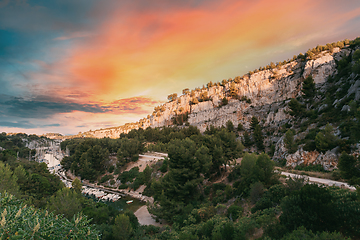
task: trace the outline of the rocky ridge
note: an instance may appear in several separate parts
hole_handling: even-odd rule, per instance
[[[174,118],[186,114],[187,118],[181,125],[194,125],[203,133],[210,125],[217,127],[225,126],[229,120],[236,126],[241,123],[245,130],[249,130],[251,119],[254,115],[260,120],[265,138],[265,142],[268,147],[275,143],[275,149],[273,159],[286,159],[287,166],[294,167],[298,165],[321,164],[326,171],[336,169],[339,156],[337,149],[321,153],[317,151],[305,151],[301,145],[293,155],[288,153],[283,140],[284,133],[281,128],[296,119],[289,114],[288,104],[290,99],[302,96],[301,90],[304,79],[311,75],[319,92],[326,92],[328,78],[337,74],[337,62],[353,53],[354,49],[346,47],[341,49],[337,47],[330,50],[323,51],[310,58],[298,58],[283,64],[245,75],[234,79],[224,80],[220,83],[211,84],[206,87],[200,88],[190,91],[162,105],[155,108],[153,114],[135,123],[129,123],[122,126],[103,129],[81,133],[72,137],[93,137],[100,138],[104,137],[117,138],[122,133],[127,133],[133,129],[170,126],[175,125]],[[346,95],[342,99],[338,99],[332,104],[336,105],[354,93],[354,100],[360,100],[360,79],[356,80],[356,76],[352,76],[351,85]],[[294,137],[302,139],[309,129]],[[350,111],[349,105],[342,105],[342,111]],[[326,104],[319,107],[316,111],[321,112]]]
[[[320,85],[326,81],[327,77],[335,73],[336,69],[335,59],[339,59],[342,56],[348,54],[348,50],[336,48],[331,52],[325,51],[319,54],[316,59],[308,60],[304,62],[300,60],[295,60],[276,68],[264,70],[240,78],[236,78],[232,81],[228,82],[223,86],[219,84],[205,89],[198,89],[189,93],[180,96],[175,100],[164,104],[154,111],[152,115],[135,123],[129,123],[122,126],[96,130],[80,133],[74,137],[93,137],[100,138],[104,137],[117,138],[122,133],[127,133],[132,129],[152,127],[161,127],[173,125],[172,119],[178,115],[184,113],[188,113],[188,121],[190,125],[197,126],[201,131],[205,131],[206,127],[211,125],[219,127],[224,125],[229,119],[235,125],[242,123],[245,128],[249,128],[250,118],[255,116],[265,120],[265,125],[277,126],[281,122],[292,118],[286,113],[288,109],[285,100],[299,96],[303,79],[310,75],[312,75],[316,83]],[[235,91],[240,99],[250,99],[252,103],[231,98],[230,95],[230,90],[232,83],[235,87]],[[201,95],[205,93],[211,100],[192,104],[194,98],[200,99]],[[224,97],[228,99],[228,104],[224,106],[220,105]]]

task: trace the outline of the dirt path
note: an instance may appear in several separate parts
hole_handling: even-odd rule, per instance
[[[160,223],[155,221],[154,217],[153,219],[152,217],[148,211],[148,210],[146,205],[145,205],[141,207],[133,214],[138,218],[139,223],[142,225],[151,225],[158,226],[160,227],[164,225]]]
[[[158,153],[149,153],[149,152],[145,154],[147,155],[139,155],[139,157],[138,161],[128,163],[126,168],[125,171],[129,171],[131,168],[135,167],[139,167],[139,172],[143,172],[147,165],[151,165],[155,163],[160,160],[163,160],[167,155],[168,154]]]

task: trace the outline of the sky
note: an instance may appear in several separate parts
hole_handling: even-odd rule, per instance
[[[69,134],[122,125],[128,122],[134,122],[152,113],[154,107],[166,102],[168,94],[175,93],[181,94],[183,89],[200,87],[210,81],[215,82],[242,75],[250,71],[273,62],[286,60],[315,46],[346,39],[353,39],[360,36],[360,1],[356,0],[221,0],[75,0],[0,0],[0,132],[24,132],[30,134],[56,133]]]

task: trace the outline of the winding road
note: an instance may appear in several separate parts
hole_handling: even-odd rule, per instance
[[[352,190],[356,190],[356,188],[344,182],[336,181],[328,179],[317,178],[315,177],[310,177],[305,175],[301,175],[285,172],[281,172],[281,175],[284,175],[288,177],[295,178],[303,178],[311,183],[317,184],[321,184],[329,186],[335,186],[345,188]]]

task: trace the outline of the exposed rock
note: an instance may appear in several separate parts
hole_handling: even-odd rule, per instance
[[[299,165],[305,165],[314,164],[315,161],[319,155],[320,154],[316,151],[312,151],[312,152],[305,151],[301,148],[299,148],[294,154],[290,154],[286,156],[287,163],[285,164],[288,166],[295,167]]]
[[[280,159],[285,159],[288,153],[287,154],[287,149],[286,149],[284,141],[284,136],[282,136],[276,144],[275,146],[275,150],[274,154],[273,159],[279,160]]]
[[[328,76],[336,71],[336,64],[333,55],[327,52],[323,52],[322,54],[323,56],[306,62],[303,75],[304,78],[309,77],[307,76],[312,75],[315,83],[317,84],[326,82],[325,81]],[[340,51],[340,49],[335,47],[334,52],[336,53]]]
[[[331,171],[337,168],[338,160],[339,156],[336,154],[337,150],[336,147],[334,150],[328,151],[323,154],[324,153],[320,153],[316,159],[313,164],[319,164],[323,166],[324,170]]]
[[[318,110],[319,112],[327,108],[328,106],[328,104],[324,104],[320,106]]]
[[[354,93],[355,93],[355,99],[357,102],[360,98],[360,80],[358,80],[349,88],[348,92],[347,97]]]
[[[341,110],[342,111],[350,111],[350,106],[348,105],[344,105]]]
[[[333,151],[328,151],[324,153],[320,153],[316,151],[305,151],[301,148],[293,154],[290,154],[285,157],[287,161],[286,165],[294,168],[299,165],[314,165],[318,164],[322,165],[325,170],[332,171],[333,169],[337,168],[338,160],[338,156],[336,153],[336,149],[331,150]]]
[[[323,52],[315,59],[306,61],[305,63],[300,60],[296,60],[286,64],[278,68],[263,70],[256,73],[238,78],[236,82],[229,82],[222,86],[216,85],[205,89],[192,91],[192,95],[186,94],[179,97],[174,101],[163,104],[160,108],[156,109],[152,115],[143,119],[136,123],[126,124],[123,126],[98,130],[82,133],[77,136],[99,137],[97,138],[106,137],[116,138],[122,133],[126,133],[133,129],[152,127],[160,127],[172,125],[172,118],[179,114],[188,112],[188,122],[192,125],[197,126],[201,131],[205,131],[206,127],[210,125],[219,126],[224,126],[228,120],[232,121],[234,125],[242,123],[246,130],[248,128],[252,115],[264,120],[264,126],[278,126],[282,123],[292,118],[287,112],[285,101],[301,95],[301,85],[304,78],[311,74],[318,85],[325,82],[328,76],[336,72],[336,64],[334,58],[338,59],[345,55],[349,54],[349,50],[335,48],[332,53],[328,52]],[[239,100],[230,98],[230,84],[235,85],[235,90],[240,99],[250,99],[252,104]],[[202,93],[206,93],[210,97],[209,101],[201,102],[197,104],[190,104],[193,98],[199,99]],[[221,107],[221,101],[225,96],[230,102],[226,105]]]

